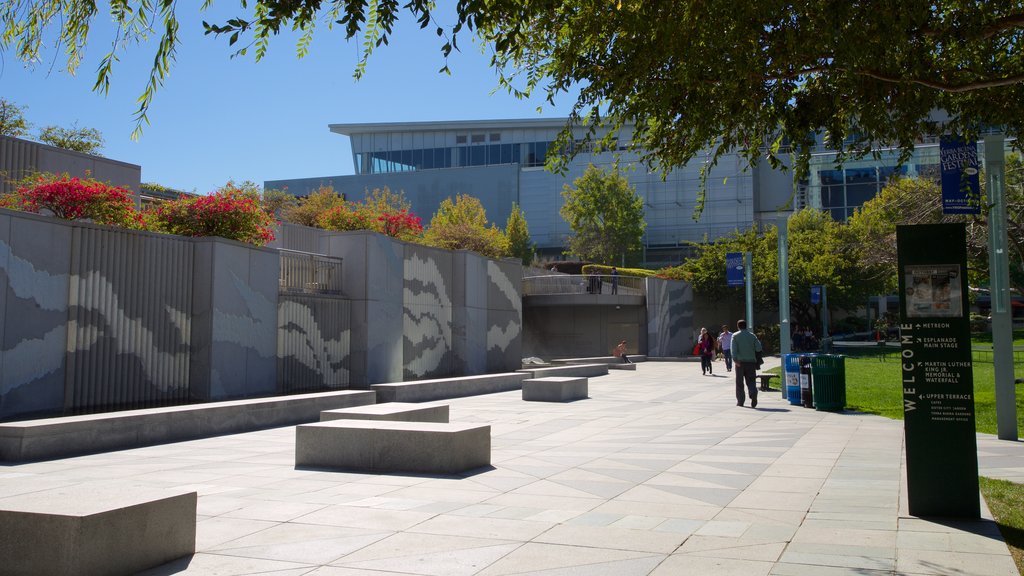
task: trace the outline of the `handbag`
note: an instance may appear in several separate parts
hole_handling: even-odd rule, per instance
[[[694,345],[692,352],[693,355],[699,355],[700,353],[700,346],[699,342]]]
[[[763,365],[764,361],[763,356],[763,352],[761,351],[755,351],[756,365],[758,369]]]

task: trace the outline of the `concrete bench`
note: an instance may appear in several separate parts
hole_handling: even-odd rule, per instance
[[[372,404],[377,400],[373,391],[342,391],[229,401],[51,418],[0,424],[0,462],[18,462],[58,458],[229,434],[300,423],[317,421],[322,410]]]
[[[607,365],[609,370],[622,370],[635,371],[638,364],[632,363],[612,363]]]
[[[335,420],[296,426],[295,467],[307,467],[382,472],[412,472],[453,474],[489,465],[491,448],[490,426],[474,424],[351,420]]]
[[[544,378],[528,379],[523,382],[522,397],[524,401],[564,402],[588,398],[588,379],[584,377],[542,377]]]
[[[611,355],[608,356],[553,359],[551,362],[555,364],[565,365],[566,364],[591,364],[604,363],[609,365],[622,363],[621,358]],[[642,362],[647,361],[647,355],[626,353],[631,362]]]
[[[320,415],[320,421],[326,421],[342,419],[378,420],[449,423],[449,408],[448,404],[426,403],[419,404],[415,403],[390,402],[386,403],[323,411]]]
[[[27,575],[110,576],[129,575],[195,553],[197,492],[180,489],[162,490],[113,483],[84,485],[30,492],[0,499],[0,573],[7,575]]]
[[[503,373],[390,383],[373,384],[370,388],[376,392],[378,403],[393,402],[422,402],[516,390],[521,388],[523,380],[530,376],[520,372]]]
[[[589,377],[607,375],[609,367],[607,363],[600,363],[598,364],[576,364],[543,368],[527,369],[523,369],[518,372],[528,374],[527,378],[541,378],[554,376],[573,377]]]

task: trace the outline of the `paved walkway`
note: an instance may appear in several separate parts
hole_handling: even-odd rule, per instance
[[[263,574],[279,576],[422,575],[724,575],[945,574],[1014,575],[1018,574],[993,522],[940,522],[907,516],[901,422],[868,415],[825,413],[788,405],[777,393],[760,393],[758,409],[736,407],[731,377],[701,376],[697,363],[650,363],[590,380],[590,399],[564,404],[522,402],[518,392],[451,400],[452,421],[491,423],[493,468],[463,477],[337,473],[294,469],[294,431],[292,427],[56,461],[0,467],[0,494],[6,495],[72,484],[126,482],[155,486],[189,486],[200,492],[197,552],[193,557],[152,570],[146,574]],[[979,452],[982,474],[1024,481],[1024,443],[1008,443],[981,436]]]

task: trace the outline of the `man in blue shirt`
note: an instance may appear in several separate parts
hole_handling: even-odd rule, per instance
[[[745,402],[744,385],[745,384],[751,400],[751,407],[756,408],[757,402],[756,371],[758,367],[757,360],[757,353],[762,351],[762,345],[755,335],[749,331],[745,320],[741,319],[737,323],[737,332],[732,334],[731,343],[732,355],[736,368],[735,378],[737,406],[743,406]]]

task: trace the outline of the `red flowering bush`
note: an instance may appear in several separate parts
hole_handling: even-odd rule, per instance
[[[71,177],[66,174],[61,175],[41,174],[23,182],[18,188],[15,194],[16,200],[9,200],[11,207],[29,212],[38,213],[46,211],[59,218],[69,220],[87,219],[99,224],[138,229],[143,228],[143,219],[140,213],[136,210],[132,192],[124,188],[109,185],[90,178]]]
[[[223,188],[207,196],[184,197],[164,203],[147,213],[147,220],[151,228],[155,230],[185,236],[216,236],[262,246],[274,240],[272,226],[274,222],[272,217],[264,211],[258,198],[229,182]]]
[[[404,240],[411,240],[420,236],[423,232],[423,228],[421,218],[410,213],[404,209],[394,213],[390,213],[386,212],[379,215],[377,219],[380,231],[389,236]]]

